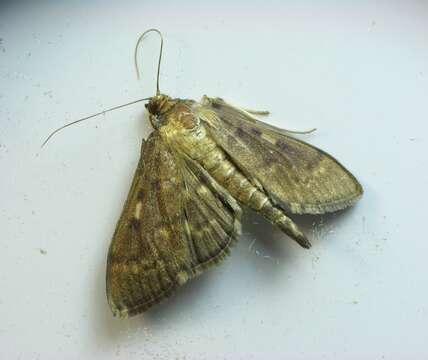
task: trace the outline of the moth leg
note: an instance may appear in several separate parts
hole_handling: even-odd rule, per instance
[[[243,110],[251,114],[256,115],[260,115],[265,116],[270,114],[270,112],[265,110],[257,110],[245,108]]]
[[[265,116],[270,114],[270,112],[265,110],[256,110],[247,108],[243,108],[236,106],[231,105],[233,104],[227,103],[222,99],[220,98],[209,98],[208,96],[204,95],[201,100],[201,103],[206,106],[213,106],[213,103],[215,108],[217,108],[223,104],[228,104],[228,105],[233,107],[253,118],[251,115],[258,115]]]
[[[257,121],[258,120],[251,115],[259,115],[265,116],[270,114],[269,111],[264,111],[254,110],[245,108],[241,108],[235,107],[239,110],[247,114],[252,120],[256,120]],[[275,130],[281,133],[288,134],[293,134],[304,135],[312,133],[316,131],[318,129],[314,128],[307,130],[299,131],[293,130],[281,129],[277,128]]]

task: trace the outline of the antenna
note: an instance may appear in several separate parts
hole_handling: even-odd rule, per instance
[[[138,50],[139,46],[143,39],[146,34],[150,32],[155,32],[159,34],[161,41],[160,46],[160,50],[158,63],[157,76],[157,84],[156,95],[160,94],[159,86],[159,82],[160,68],[163,49],[163,37],[161,33],[158,29],[152,28],[153,29],[146,30],[138,39],[135,47],[134,56],[134,62],[137,75],[137,78],[140,79],[140,72],[138,64],[138,58],[137,60]]]
[[[51,133],[42,144],[41,147],[42,149],[50,139],[57,133],[63,129],[67,127],[71,126],[89,119],[97,116],[102,115],[114,110],[118,109],[143,101],[151,99],[151,97],[147,98],[145,98],[136,100],[128,103],[116,106],[91,115],[74,121],[64,125],[58,128]]]

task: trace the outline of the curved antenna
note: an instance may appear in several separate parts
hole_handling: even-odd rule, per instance
[[[105,114],[108,112],[118,109],[143,101],[151,99],[151,97],[147,98],[145,98],[136,100],[128,103],[116,106],[108,109],[89,116],[79,119],[64,125],[58,128],[51,133],[50,134],[42,144],[41,147],[42,149],[50,139],[57,133],[65,128],[70,126],[100,115]]]
[[[147,33],[151,32],[155,32],[159,34],[161,40],[159,58],[158,62],[157,77],[157,86],[156,95],[160,94],[159,86],[159,82],[160,68],[162,55],[163,47],[163,37],[161,33],[158,29],[154,28],[147,30],[138,38],[135,48],[134,55],[134,59],[135,69],[137,74],[137,78],[140,79],[140,71],[139,69],[137,57],[138,53],[138,48],[143,38]]]

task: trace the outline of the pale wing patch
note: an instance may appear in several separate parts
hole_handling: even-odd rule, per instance
[[[134,218],[138,220],[140,219],[141,215],[142,206],[142,202],[140,201],[138,201],[135,207]]]

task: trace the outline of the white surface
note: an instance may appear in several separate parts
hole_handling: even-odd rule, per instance
[[[422,1],[352,2],[284,1],[208,1],[156,1],[132,2],[97,1],[5,3],[0,4],[0,164],[1,168],[0,205],[0,359],[367,359],[427,358],[427,240],[426,236],[428,95],[428,4]],[[139,33],[151,27],[160,28],[166,40],[161,76],[161,91],[176,97],[200,98],[204,94],[220,96],[242,106],[272,110],[268,122],[292,129],[320,129],[304,139],[334,154],[360,179],[366,191],[363,200],[354,208],[335,217],[300,219],[314,246],[306,252],[254,214],[247,215],[242,238],[226,262],[185,286],[169,301],[142,316],[123,321],[113,318],[106,304],[104,279],[106,252],[131,181],[141,141],[150,131],[142,103],[62,131],[40,152],[39,145],[50,131],[66,122],[153,93],[159,40],[153,34],[143,42],[143,80],[136,81],[131,54]]]

